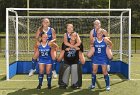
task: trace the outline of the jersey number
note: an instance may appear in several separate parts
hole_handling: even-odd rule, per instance
[[[69,51],[67,57],[75,57],[75,55],[76,51]]]
[[[98,53],[101,53],[101,48],[98,48]]]
[[[48,52],[41,52],[41,55],[44,56],[48,56]]]

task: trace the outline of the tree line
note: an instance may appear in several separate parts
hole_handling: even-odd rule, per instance
[[[32,8],[109,8],[109,0],[0,0],[0,32],[5,32],[6,22],[6,8],[27,8],[27,1],[29,1],[29,7]],[[132,12],[132,32],[133,34],[137,33],[138,34],[140,30],[140,0],[110,0],[110,8],[131,8]]]

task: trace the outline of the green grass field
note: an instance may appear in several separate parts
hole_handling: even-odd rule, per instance
[[[0,70],[0,95],[108,95],[139,95],[140,91],[139,89],[140,87],[140,60],[139,58],[140,54],[133,54],[131,68],[131,79],[133,80],[126,80],[122,75],[116,74],[110,74],[111,82],[111,89],[110,91],[106,91],[105,88],[105,81],[104,83],[103,75],[99,74],[97,76],[96,88],[93,90],[89,90],[88,87],[90,85],[91,81],[90,79],[91,79],[90,75],[86,74],[83,75],[83,84],[81,89],[74,90],[69,87],[67,90],[59,89],[58,86],[57,79],[53,79],[52,84],[52,88],[53,89],[49,90],[45,87],[47,87],[46,77],[44,77],[44,80],[43,85],[41,90],[37,90],[36,88],[37,84],[38,86],[37,75],[31,76],[33,77],[28,77],[28,75],[17,75],[10,81],[6,81],[5,78],[6,67],[5,64],[5,59],[3,55],[0,55],[1,60]],[[14,81],[18,79],[20,81]]]
[[[139,59],[140,54],[132,54],[133,56],[132,55],[131,73],[131,79],[133,80],[128,80],[123,77],[122,75],[116,74],[110,74],[111,82],[111,89],[110,91],[106,91],[105,88],[105,83],[103,77],[103,75],[99,74],[97,76],[96,88],[93,90],[89,90],[88,87],[90,85],[91,81],[91,75],[87,74],[84,74],[83,77],[83,84],[81,89],[75,90],[74,90],[69,87],[69,88],[65,90],[61,89],[58,88],[58,84],[57,79],[53,79],[52,82],[52,86],[53,86],[51,90],[49,90],[45,87],[47,86],[46,77],[44,77],[44,79],[43,86],[41,90],[36,90],[36,86],[38,85],[38,77],[39,76],[35,75],[31,77],[28,77],[28,75],[16,75],[9,81],[4,80],[6,79],[5,75],[6,73],[6,69],[4,53],[0,53],[0,95],[108,95],[139,95],[140,91],[139,89],[140,87],[140,57]],[[1,49],[4,49],[5,47],[5,39],[1,39],[0,42]],[[136,49],[139,49],[140,51],[140,39],[137,39]],[[132,48],[134,51],[135,45],[135,40],[132,40]],[[29,61],[31,58],[30,58],[32,54],[28,56],[27,55],[25,56],[22,54],[27,60],[28,57]],[[84,42],[86,43],[88,40],[85,39]],[[26,46],[21,46],[22,48]],[[88,45],[87,48],[89,47]],[[15,81],[18,80],[20,81]],[[60,41],[61,43],[61,40]],[[32,50],[32,47],[31,48]]]

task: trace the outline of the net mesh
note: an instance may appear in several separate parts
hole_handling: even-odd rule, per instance
[[[79,33],[80,36],[84,46],[85,51],[89,50],[89,34],[93,27],[93,21],[96,21],[94,20],[98,19],[101,21],[102,27],[103,28],[108,31],[109,31],[111,39],[113,43],[113,46],[114,60],[116,60],[120,59],[120,24],[121,24],[120,20],[120,16],[100,16],[92,15],[94,16],[89,15],[89,16],[85,13],[84,15],[83,13],[79,16],[80,15],[74,16],[76,15],[71,16],[67,15],[53,16],[47,15],[49,16],[19,16],[18,19],[18,43],[19,49],[18,47],[19,57],[19,61],[30,61],[33,55],[33,49],[35,42],[35,34],[38,28],[41,24],[41,20],[46,17],[50,18],[51,26],[52,27],[55,29],[57,37],[57,43],[60,47],[63,40],[63,35],[66,31],[66,24],[69,23],[73,23],[74,25],[74,30]],[[16,23],[15,16],[9,16],[9,37],[10,63],[14,62],[16,59],[16,38],[15,27]],[[128,62],[128,31],[128,16],[123,16],[123,28],[122,43],[123,41],[122,48],[123,52],[122,53],[123,57],[123,61]]]

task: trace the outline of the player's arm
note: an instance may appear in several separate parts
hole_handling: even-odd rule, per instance
[[[80,50],[80,48],[78,47],[73,47],[77,50]]]
[[[64,50],[67,51],[71,50],[70,49],[70,47],[68,47]]]
[[[39,27],[35,35],[35,37],[36,41],[40,41],[41,40],[40,37],[40,32],[41,32]]]
[[[52,28],[51,27],[52,33],[52,39],[56,39],[56,33],[54,29]]]
[[[90,47],[90,49],[87,53],[87,57],[90,58],[92,58],[90,57],[94,54],[93,50],[94,52],[94,47]]]
[[[79,52],[79,58],[81,63],[84,64],[85,64],[85,59],[84,55],[80,50]]]
[[[76,37],[76,44],[74,46],[76,47],[80,46],[81,42],[81,40],[77,32]]]
[[[68,51],[72,48],[71,47],[67,46],[64,44],[63,45],[63,49],[64,51]]]
[[[109,44],[109,48],[111,48],[112,50],[113,45],[112,41],[107,37],[104,37],[104,41],[105,41],[108,46]]]
[[[106,35],[104,36],[110,38],[108,33],[105,29],[101,29],[103,30],[103,34]]]
[[[60,48],[59,47],[55,42],[49,42],[48,44],[51,48],[51,56],[53,60],[56,60],[56,50]]]
[[[66,51],[62,50],[60,53],[59,58],[58,56],[57,60],[59,63],[64,57],[64,52]]]
[[[72,45],[68,42],[66,32],[64,35],[64,43],[65,45],[71,47],[75,47]]]
[[[93,45],[93,39],[94,39],[93,35],[93,31],[91,29],[90,34],[90,47],[94,46]]]
[[[93,56],[95,49],[93,46],[90,46],[90,49],[87,53],[87,57],[90,58],[92,57],[90,56]],[[93,37],[93,45],[94,43],[95,37],[94,39]]]
[[[51,48],[55,48],[55,49],[60,47],[54,42],[51,42],[50,40],[49,45]]]
[[[56,41],[56,39],[54,39],[49,42],[51,43],[55,43]]]
[[[38,46],[41,44],[38,42],[36,42],[35,46],[37,47],[35,52],[34,53],[33,59],[37,59],[39,57],[39,53]]]
[[[68,48],[68,46],[66,46],[63,42],[62,44],[62,51],[61,49],[60,54],[58,58],[57,59],[58,63],[59,62],[64,58],[64,54],[66,50],[66,48]]]

